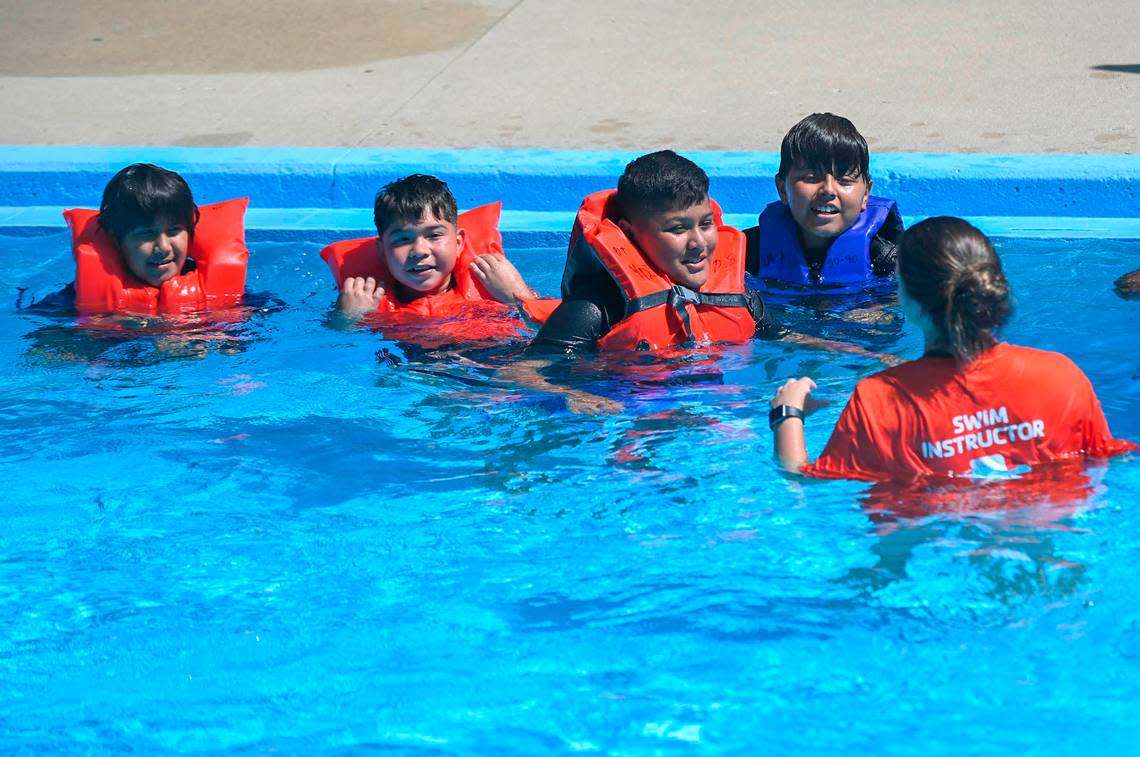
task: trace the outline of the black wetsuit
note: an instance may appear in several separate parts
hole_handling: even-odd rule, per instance
[[[567,296],[542,327],[527,351],[565,354],[578,353],[594,349],[598,340],[611,331],[624,317],[624,300],[616,282],[606,274],[599,274],[576,281],[574,294]],[[756,325],[756,338],[775,339],[783,334],[757,292],[746,288],[744,295],[748,309]]]

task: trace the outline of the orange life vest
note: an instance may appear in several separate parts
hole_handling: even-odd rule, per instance
[[[244,214],[249,201],[247,197],[199,207],[200,217],[195,227],[187,257],[194,260],[196,267],[187,273],[178,275],[156,287],[148,285],[130,273],[115,242],[99,225],[97,209],[68,209],[63,214],[71,230],[73,254],[76,262],[76,308],[81,313],[126,312],[148,314],[171,314],[231,307],[239,302],[243,294],[249,253],[244,240]]]
[[[460,213],[457,226],[465,231],[465,245],[452,274],[452,286],[445,291],[404,302],[395,297],[397,281],[385,264],[378,248],[379,238],[375,236],[336,242],[324,248],[320,254],[329,266],[338,288],[342,288],[346,279],[354,277],[373,277],[384,290],[384,295],[368,322],[384,329],[386,337],[433,347],[515,337],[522,332],[523,324],[516,316],[516,308],[496,301],[471,274],[470,265],[478,256],[491,253],[504,254],[498,224],[502,203],[495,202]],[[558,300],[536,299],[522,302],[522,306],[529,317],[540,324],[558,304]]]
[[[627,349],[656,350],[688,342],[744,342],[755,334],[755,324],[744,297],[745,256],[744,235],[734,228],[722,225],[720,207],[712,203],[719,240],[710,262],[709,278],[700,292],[680,286],[655,269],[617,225],[614,207],[615,189],[589,194],[579,210],[571,238],[566,272],[563,281],[563,298],[573,296],[573,270],[592,270],[600,263],[621,289],[625,305],[624,317],[598,343],[599,349]]]

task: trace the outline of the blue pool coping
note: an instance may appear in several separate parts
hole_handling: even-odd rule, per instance
[[[625,165],[639,152],[536,149],[486,149],[240,148],[0,146],[0,235],[46,234],[63,229],[62,208],[97,206],[107,179],[126,163],[155,162],[184,174],[201,204],[239,196],[252,197],[247,226],[251,241],[277,239],[327,240],[371,234],[371,203],[377,188],[394,179],[415,172],[433,173],[448,181],[462,209],[498,200],[504,203],[502,228],[506,245],[539,246],[565,243],[576,208],[586,194],[613,186]],[[895,197],[908,223],[933,215],[960,215],[973,221],[992,236],[1140,239],[1140,155],[1024,155],[885,153],[871,156],[875,195]],[[776,197],[773,179],[780,156],[769,152],[684,152],[710,174],[711,194],[723,207],[730,225],[753,226],[757,212]]]

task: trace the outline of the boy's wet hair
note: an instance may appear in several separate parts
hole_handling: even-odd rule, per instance
[[[428,210],[438,219],[457,225],[458,219],[457,202],[446,183],[433,175],[413,174],[387,184],[376,195],[374,207],[374,222],[377,232],[381,236],[395,224],[417,224]]]
[[[173,223],[185,227],[192,237],[199,217],[199,212],[187,182],[177,173],[152,164],[136,163],[121,169],[106,185],[102,198],[98,220],[99,225],[118,243],[134,229],[151,226],[157,222]]]
[[[707,174],[692,161],[668,149],[640,156],[628,164],[618,182],[616,199],[620,213],[627,217],[643,218],[647,216],[687,208],[702,202],[708,198],[709,182]]]
[[[838,177],[851,175],[869,180],[869,150],[867,142],[849,119],[830,113],[817,113],[806,117],[792,127],[783,138],[777,179],[782,182],[791,170],[797,167],[809,168]]]
[[[1114,288],[1117,295],[1124,299],[1129,299],[1140,300],[1140,269],[1120,276],[1114,283]]]

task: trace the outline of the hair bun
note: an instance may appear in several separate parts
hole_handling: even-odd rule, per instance
[[[910,296],[919,303],[946,340],[949,349],[960,362],[967,362],[995,343],[994,331],[1004,324],[1012,311],[1011,290],[993,246],[980,230],[961,219],[947,216],[929,218],[906,230],[899,244],[898,265],[901,282]]]
[[[975,330],[983,332],[991,330],[1005,323],[1011,311],[1010,288],[997,260],[984,262],[963,268],[948,283],[949,295],[948,308],[956,312],[957,320],[971,324]]]

